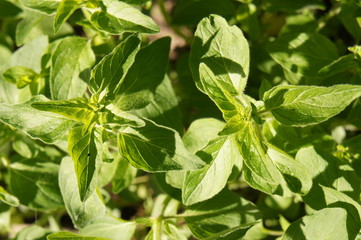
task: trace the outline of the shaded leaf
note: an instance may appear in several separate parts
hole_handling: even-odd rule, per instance
[[[10,185],[12,192],[20,201],[20,203],[25,205],[33,209],[38,209],[45,210],[58,208],[63,205],[63,203],[58,184],[58,176],[59,166],[53,163],[40,161],[38,160],[31,159],[14,163],[10,165]]]
[[[226,235],[238,230],[240,228],[246,228],[258,222],[261,216],[260,213],[254,205],[236,194],[227,190],[225,190],[220,193],[211,199],[188,207],[185,213],[186,215],[185,219],[190,229],[195,236],[200,239],[206,239],[221,235]]]
[[[169,49],[170,45],[170,38],[167,37],[156,40],[146,47],[140,50],[136,56],[133,64],[128,71],[115,94],[114,104],[120,109],[125,111],[139,109],[144,107],[149,104],[152,100],[157,87],[159,86],[164,78],[167,69]]]
[[[200,159],[189,152],[187,150],[184,146],[179,134],[172,129],[158,125],[149,120],[144,120],[146,124],[144,127],[135,128],[127,127],[118,135],[118,147],[121,155],[127,159],[134,167],[140,168],[146,171],[157,172],[173,170],[194,169],[201,167],[203,163]]]

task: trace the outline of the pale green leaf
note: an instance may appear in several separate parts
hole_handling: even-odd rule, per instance
[[[8,81],[15,84],[18,88],[22,88],[33,82],[37,80],[38,74],[31,69],[26,67],[20,66],[15,66],[7,69],[3,72],[3,77]]]
[[[106,208],[95,190],[86,201],[82,202],[80,199],[76,176],[74,167],[74,163],[69,157],[65,157],[62,161],[59,172],[59,184],[64,203],[68,213],[72,220],[74,225],[78,228],[82,228],[86,226],[91,222],[98,218],[103,217],[106,213]]]
[[[139,32],[143,33],[154,34],[159,32],[159,28],[155,22],[150,17],[143,14],[139,10],[124,2],[121,2],[117,0],[104,0],[103,2],[106,7],[106,11],[97,11],[91,15],[91,23],[97,28],[102,31],[105,31],[112,34],[120,34],[126,32]]]
[[[153,99],[156,89],[161,83],[165,75],[168,63],[168,58],[170,46],[170,38],[167,37],[156,40],[146,47],[140,50],[136,56],[133,64],[128,71],[116,92],[114,103],[118,108],[125,111],[139,109],[144,107],[150,103]]]
[[[256,223],[260,220],[261,216],[260,212],[257,209],[252,203],[240,197],[236,194],[227,190],[225,190],[220,193],[211,199],[188,207],[185,213],[185,219],[192,233],[199,239],[211,239],[216,236],[230,234],[240,228],[246,228]]]
[[[340,208],[327,208],[316,212],[312,215],[306,216],[292,223],[286,231],[281,240],[290,240],[297,239],[301,240],[312,239],[326,240],[354,239],[355,236],[351,236],[347,231],[346,225],[347,221],[347,213],[344,209]]]
[[[219,131],[221,131],[225,124],[224,122],[217,119],[211,118],[204,118],[202,119],[198,119],[192,122],[191,124],[182,138],[183,141],[186,147],[190,152],[195,153],[203,148],[207,145],[209,141],[217,137]]]
[[[236,141],[235,141],[234,137],[220,137],[210,141],[206,147],[197,153],[197,155],[208,163],[206,166],[201,169],[187,172],[184,181],[182,191],[182,202],[186,205],[190,205],[207,200],[211,198],[222,190],[226,185],[228,179],[232,172],[232,169],[235,162],[241,161]]]
[[[83,134],[83,126],[73,128],[68,135],[68,150],[70,155],[74,162],[74,166],[77,178],[78,185],[79,189],[80,199],[81,201],[85,201],[93,192],[95,190],[99,166],[102,160],[101,158],[102,146],[103,148],[100,130],[96,128],[90,129]]]
[[[121,127],[125,125],[137,127],[141,127],[145,125],[145,122],[140,118],[128,112],[123,111],[119,109],[119,108],[112,104],[108,104],[105,108],[111,112],[107,112],[107,122],[102,125],[107,126],[111,126],[112,124],[117,125]]]
[[[77,98],[73,99],[57,101],[36,102],[31,105],[34,108],[39,110],[44,111],[55,113],[63,116],[66,118],[77,121],[85,123],[92,119],[96,113],[97,107],[93,104],[89,102],[87,98]]]
[[[10,186],[13,194],[19,198],[21,204],[25,205],[33,209],[40,209],[42,210],[55,209],[63,205],[63,203],[58,184],[58,177],[59,165],[50,162],[46,162],[30,159],[10,164]]]
[[[346,108],[352,101],[361,96],[361,86],[355,85],[336,85],[331,87],[307,86],[277,86],[266,92],[264,96],[265,106],[267,110],[271,111],[274,117],[283,124],[291,126],[302,126],[320,123],[336,115]]]
[[[316,199],[320,197],[320,187],[317,185],[333,188],[342,193],[343,193],[356,200],[360,198],[359,197],[361,192],[361,183],[359,178],[353,169],[347,164],[342,162],[331,154],[321,149],[317,148],[313,146],[302,147],[297,153],[296,158],[298,162],[302,164],[308,173],[313,179],[314,185],[309,194],[305,196],[305,200],[312,199]],[[322,202],[316,200],[311,206],[315,207]]]
[[[61,27],[57,33],[54,33],[53,24],[54,16],[50,16],[40,12],[30,9],[26,9],[23,16],[22,20],[17,24],[16,29],[15,36],[16,44],[19,46],[27,43],[41,36],[47,35],[51,39],[66,35],[72,34],[74,32],[72,28],[69,24],[65,24]]]
[[[13,195],[12,195],[5,190],[1,185],[0,188],[0,201],[2,201],[4,203],[8,204],[8,205],[17,207],[19,204],[19,199]]]
[[[218,108],[222,111],[224,120],[228,120],[235,116],[237,116],[238,110],[242,109],[241,104],[230,94],[228,90],[223,87],[222,86],[213,72],[202,62],[199,67],[199,75],[202,82],[204,92],[215,102]]]
[[[158,125],[149,120],[144,120],[146,124],[144,127],[135,128],[127,127],[119,133],[118,142],[118,147],[121,155],[127,159],[132,165],[143,170],[153,172],[159,172],[172,170],[197,169],[201,167],[204,163],[197,157],[189,152],[185,147],[178,133],[172,129]]]
[[[70,232],[62,231],[63,232],[59,232],[48,235],[47,238],[49,240],[68,240],[66,239],[73,240],[108,240],[110,239],[99,237],[88,237]]]
[[[94,221],[90,224],[80,230],[80,234],[85,236],[89,236],[101,238],[105,238],[111,240],[131,240],[136,228],[136,222],[130,222],[115,218],[114,217],[106,216],[107,217],[100,218]]]
[[[12,105],[4,103],[0,103],[0,121],[3,123],[23,131],[32,138],[39,139],[47,143],[53,143],[63,138],[73,125],[73,121],[64,118],[56,114],[48,112],[37,110],[31,107],[32,103],[40,101],[46,101],[47,99],[43,96],[34,96],[31,100],[27,102],[22,104]]]
[[[136,35],[131,35],[116,46],[111,53],[104,57],[92,70],[91,74],[90,87],[93,93],[99,92],[105,89],[109,92],[110,98],[118,90],[126,74],[133,63],[136,55],[139,50],[140,46],[140,38]]]
[[[49,230],[41,227],[37,225],[32,225],[28,227],[26,227],[19,232],[16,236],[14,240],[27,240],[31,239],[38,240],[45,240],[47,235],[52,233],[53,232]]]
[[[248,44],[241,30],[235,26],[229,26],[225,19],[216,15],[212,15],[208,18],[204,18],[198,25],[195,35],[195,39],[192,46],[189,62],[193,77],[198,88],[202,91],[207,94],[217,103],[221,110],[228,112],[236,111],[229,101],[228,97],[236,97],[241,95],[245,88],[249,71],[249,49]],[[201,69],[200,66],[201,63],[205,64]],[[229,118],[232,116],[225,115]],[[226,97],[228,101],[224,98]]]
[[[61,40],[57,46],[51,58],[50,89],[52,98],[55,100],[60,100],[78,97],[82,97],[84,95],[87,88],[87,82],[90,76],[90,69],[95,61],[95,57],[90,45],[90,42],[83,38],[77,37],[68,37]]]
[[[238,148],[243,159],[244,164],[243,169],[244,173],[244,177],[247,183],[252,187],[270,194],[275,194],[280,186],[281,175],[273,162],[267,154],[259,139],[251,122],[247,122],[243,121],[242,124],[244,128],[237,133]]]
[[[267,148],[267,154],[270,158],[275,164],[277,168],[281,173],[288,187],[292,192],[297,193],[301,195],[304,195],[308,193],[312,186],[312,179],[307,170],[303,165],[287,154],[281,150],[267,143],[268,150]]]
[[[36,0],[20,0],[21,3],[25,6],[32,9],[48,14],[51,14],[55,13],[56,9],[57,9],[59,4],[62,1],[60,0],[40,0],[42,1]]]

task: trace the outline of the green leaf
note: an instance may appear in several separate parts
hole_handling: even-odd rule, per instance
[[[39,101],[46,101],[47,99],[43,96],[35,96],[27,102],[22,104],[12,105],[4,103],[0,103],[0,121],[3,123],[23,131],[32,138],[39,139],[47,143],[53,143],[63,138],[73,125],[72,121],[59,116],[58,114],[37,110],[31,107],[31,103],[32,104]]]
[[[31,105],[34,108],[39,110],[44,111],[55,113],[63,116],[69,119],[85,123],[92,119],[96,113],[97,107],[93,104],[89,102],[87,98],[75,98],[75,99],[56,101],[36,102]]]
[[[284,152],[269,144],[267,144],[268,148],[267,150],[267,154],[275,164],[277,168],[281,173],[288,187],[292,192],[297,193],[301,195],[304,195],[308,193],[312,186],[312,179],[305,167],[300,163]]]
[[[5,190],[1,185],[0,188],[0,201],[2,201],[2,202],[7,204],[11,206],[17,207],[19,204],[19,199],[13,195],[12,195]]]
[[[26,67],[20,66],[15,66],[7,69],[3,72],[3,77],[8,81],[15,84],[18,88],[22,88],[33,82],[37,80],[38,74],[31,69]]]
[[[48,14],[52,14],[55,13],[59,5],[59,0],[40,0],[42,1],[36,0],[20,0],[21,3],[25,6],[32,9]]]
[[[10,164],[10,185],[12,192],[20,201],[20,203],[25,205],[33,209],[45,210],[58,208],[63,205],[63,203],[58,185],[58,177],[59,165],[49,162],[45,162],[33,159],[30,159]]]
[[[113,95],[119,88],[126,74],[133,63],[136,55],[139,50],[140,46],[140,38],[136,35],[131,35],[116,46],[111,53],[106,56],[93,68],[91,73],[90,88],[93,93],[100,92],[106,89],[106,90],[110,96],[108,97],[113,97]]]
[[[243,159],[244,165],[243,164],[244,177],[247,183],[254,188],[260,190],[269,194],[273,194],[277,191],[280,186],[280,181],[281,177],[279,172],[274,163],[266,153],[261,143],[251,122],[246,122],[244,121],[240,124],[244,127],[237,134],[238,149]]]
[[[247,81],[249,70],[249,49],[248,44],[241,30],[235,26],[229,26],[225,19],[215,15],[209,17],[202,20],[198,25],[191,51],[189,62],[193,77],[198,88],[203,92],[210,95],[213,101],[215,101],[221,110],[235,112],[235,108],[230,102],[230,97],[235,98],[240,96],[243,92]],[[233,116],[224,115],[228,118]],[[228,98],[225,101],[224,97]]]
[[[68,213],[72,220],[74,225],[78,228],[82,228],[86,226],[91,222],[98,218],[103,217],[106,213],[106,208],[102,201],[95,190],[86,201],[82,202],[80,199],[76,176],[73,161],[69,157],[65,157],[62,161],[60,166],[59,175],[59,184],[64,203]]]
[[[159,86],[164,78],[168,63],[168,59],[170,44],[170,38],[167,37],[156,40],[146,47],[140,50],[136,56],[134,62],[121,83],[115,97],[114,104],[122,110],[126,111],[138,109],[142,108],[149,104],[152,100],[157,87]]]
[[[199,239],[206,239],[221,235],[229,234],[241,228],[246,228],[256,223],[260,220],[261,214],[254,205],[231,191],[225,190],[209,200],[187,207],[185,214],[186,215],[185,219],[192,233]]]
[[[52,233],[52,231],[50,231],[37,225],[32,225],[28,227],[26,227],[19,232],[14,240],[25,240],[29,239],[40,240],[45,240],[47,235]]]
[[[273,59],[279,64],[280,64],[287,73],[286,76],[291,83],[297,84],[302,77],[313,78],[317,75],[318,71],[325,66],[331,63],[338,58],[337,50],[333,43],[329,39],[322,35],[317,33],[292,33],[282,35],[272,42],[268,44],[268,51]],[[297,76],[292,78],[288,77],[292,75]]]
[[[187,172],[184,181],[182,191],[182,202],[186,205],[190,205],[207,200],[211,198],[222,190],[226,185],[228,179],[232,172],[232,169],[235,162],[242,161],[238,151],[237,144],[234,137],[219,137],[209,142],[209,144],[203,149],[196,154],[208,163],[206,166],[201,169]]]
[[[288,240],[297,239],[301,240],[305,239],[326,239],[330,240],[349,239],[354,239],[356,236],[351,236],[347,231],[346,225],[347,213],[344,209],[340,208],[331,208],[327,209],[323,209],[314,213],[314,214],[304,217],[292,223],[287,230],[281,240]]]
[[[61,40],[57,46],[51,58],[51,64],[52,62],[50,77],[50,87],[51,95],[54,100],[60,100],[78,97],[82,97],[84,95],[87,88],[87,82],[90,76],[90,69],[95,61],[95,57],[90,45],[90,42],[83,38],[77,37],[68,37]]]
[[[132,167],[126,159],[122,158],[118,163],[116,168],[116,172],[112,180],[112,192],[116,194],[120,192],[129,186],[135,177],[137,172],[136,168]]]
[[[105,31],[112,34],[121,34],[125,32],[138,32],[143,33],[154,34],[159,32],[159,28],[155,22],[150,17],[143,14],[139,10],[124,2],[120,2],[116,0],[103,0],[103,2],[106,7],[106,11],[97,11],[91,15],[91,23],[97,28],[102,31]]]
[[[85,201],[93,192],[95,190],[98,172],[102,160],[101,158],[102,144],[102,140],[100,130],[97,128],[90,128],[87,132],[83,133],[83,126],[73,128],[68,135],[68,150],[70,155],[74,162],[74,166],[77,178],[78,185],[80,197],[80,201]]]
[[[217,137],[219,132],[221,131],[225,124],[224,122],[217,119],[211,118],[201,118],[203,119],[198,119],[192,122],[187,131],[182,138],[183,141],[186,147],[191,153],[195,153],[200,150],[207,146],[208,143],[213,139]]]
[[[87,225],[87,226],[81,229],[79,233],[85,236],[89,236],[101,238],[105,238],[111,240],[131,240],[136,228],[136,222],[129,222],[109,216],[105,216],[107,217],[100,218]]]
[[[80,235],[71,232],[61,231],[63,232],[59,232],[48,235],[47,238],[49,240],[67,240],[65,239],[74,240],[110,240],[106,238],[94,237],[88,237]]]
[[[119,108],[112,104],[110,104],[105,107],[107,111],[105,112],[106,116],[106,120],[102,120],[106,122],[101,125],[105,127],[109,128],[116,132],[121,131],[118,129],[120,129],[126,125],[129,126],[140,127],[145,126],[145,122],[140,118],[128,112],[123,111],[119,109]]]
[[[330,87],[306,86],[277,86],[266,92],[264,96],[265,108],[270,111],[277,120],[283,124],[291,126],[302,126],[320,123],[336,115],[346,108],[352,101],[361,96],[361,86],[355,85],[337,85]]]
[[[353,169],[347,164],[343,163],[338,159],[331,154],[319,148],[312,146],[308,146],[302,148],[298,151],[296,156],[296,160],[303,165],[306,170],[311,176],[314,182],[313,187],[307,196],[303,197],[306,199],[315,199],[320,197],[320,189],[319,185],[336,189],[338,191],[343,193],[356,200],[360,198],[359,197],[361,192],[361,183],[359,178]],[[321,201],[317,201],[310,205],[315,208],[319,204],[321,204]]]
[[[158,125],[151,121],[144,119],[146,126],[137,128],[127,127],[118,135],[118,147],[121,155],[127,159],[133,166],[151,172],[159,172],[172,170],[197,169],[204,164],[199,158],[187,151],[178,133],[172,129]]]
[[[138,110],[133,111],[131,112],[137,115],[154,121],[161,125],[166,126],[172,128],[176,130],[181,134],[183,131],[183,126],[181,120],[180,110],[178,106],[178,100],[174,90],[170,79],[167,74],[166,74],[162,82],[155,91],[154,97],[146,107]]]
[[[84,1],[82,0],[62,0],[57,8],[54,23],[54,31],[55,33],[59,31],[60,27],[64,24],[74,11],[77,10]]]
[[[23,44],[27,43],[41,36],[47,35],[50,39],[58,38],[61,36],[72,34],[74,32],[71,26],[67,24],[64,24],[57,33],[54,33],[53,24],[52,24],[54,20],[54,16],[50,16],[40,12],[30,9],[26,9],[23,16],[22,20],[17,24],[16,29],[16,33],[15,37],[16,43],[19,46]]]

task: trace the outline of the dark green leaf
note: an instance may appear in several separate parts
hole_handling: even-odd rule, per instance
[[[134,63],[134,59],[140,47],[140,38],[136,35],[131,35],[116,46],[111,53],[104,57],[93,69],[91,73],[90,87],[93,93],[100,92],[106,89],[106,90],[110,96],[108,97],[113,97],[113,95],[119,88],[119,87],[123,81],[124,77],[133,63]]]
[[[133,64],[128,71],[116,92],[116,97],[113,103],[122,110],[127,111],[142,108],[149,104],[153,100],[153,96],[157,88],[161,83],[164,78],[167,67],[170,42],[170,37],[159,39],[153,42],[148,46],[140,50],[136,56]]]
[[[58,208],[63,205],[63,203],[58,184],[58,177],[59,165],[49,162],[44,162],[32,159],[14,163],[10,165],[10,184],[12,192],[15,196],[19,198],[21,204],[23,204],[33,209],[38,209],[45,210]]]
[[[188,207],[185,213],[186,215],[185,219],[193,234],[200,239],[206,239],[221,235],[226,235],[238,230],[240,228],[246,228],[254,224],[259,221],[261,216],[260,213],[252,203],[227,190],[224,190],[213,198],[207,201],[193,205]]]
[[[37,80],[38,74],[31,69],[26,67],[20,66],[15,66],[7,69],[3,72],[3,77],[8,81],[15,84],[18,88],[22,88],[33,82]]]
[[[337,50],[333,43],[329,39],[322,35],[317,33],[294,33],[282,35],[268,45],[268,51],[273,59],[284,68],[287,73],[286,76],[291,83],[296,84],[299,82],[302,77],[314,78],[320,69],[331,63],[338,58]]]

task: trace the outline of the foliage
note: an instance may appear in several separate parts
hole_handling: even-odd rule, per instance
[[[357,1],[335,1],[238,0],[208,1],[177,0],[170,12],[165,5],[175,1],[125,0],[2,0],[0,4],[0,182],[0,236],[9,239],[121,239],[174,240],[197,239],[359,239],[361,224],[361,45],[361,3]],[[160,30],[169,32],[170,37],[161,37]],[[27,223],[25,228],[15,231],[15,226]],[[163,14],[163,20],[158,20],[156,9]],[[183,43],[175,48],[171,41]]]

